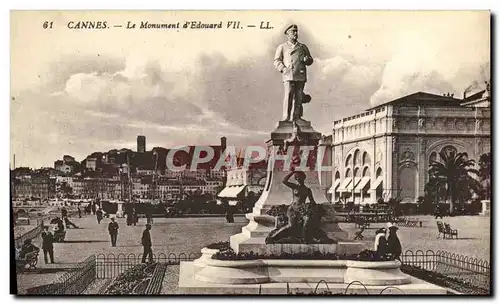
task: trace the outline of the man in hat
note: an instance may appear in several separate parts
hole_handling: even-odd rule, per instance
[[[115,222],[115,218],[113,217],[111,217],[111,221],[108,225],[108,231],[111,239],[111,243],[112,247],[116,247],[117,238],[119,226],[118,223]]]
[[[146,263],[146,257],[149,256],[149,262],[152,263],[153,261],[152,244],[150,232],[151,228],[151,224],[146,224],[146,228],[143,232],[141,242],[143,246],[143,250],[142,263]]]
[[[400,256],[402,252],[402,249],[400,241],[397,235],[397,233],[398,227],[392,223],[388,223],[387,225],[389,230],[389,235],[387,239],[387,253],[389,253],[393,255],[395,259],[396,259],[400,260]]]
[[[306,45],[298,42],[298,29],[297,25],[290,25],[284,32],[288,39],[288,41],[278,46],[274,59],[274,66],[282,74],[285,92],[283,110],[283,120],[288,121],[292,120],[295,121],[302,118],[303,112],[302,104],[310,101],[311,97],[302,93],[307,79],[307,71],[306,66],[313,64],[313,59]]]
[[[54,248],[53,244],[54,242],[54,238],[53,234],[49,231],[49,226],[43,226],[43,231],[41,235],[42,237],[42,249],[44,254],[44,258],[45,264],[48,264],[49,259],[47,258],[50,257],[50,263],[54,263]]]

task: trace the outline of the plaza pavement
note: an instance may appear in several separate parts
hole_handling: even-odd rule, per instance
[[[36,272],[18,275],[18,283],[21,289],[49,283],[53,281],[61,274],[64,269],[84,260],[92,254],[138,254],[142,253],[141,238],[145,225],[145,219],[141,219],[137,226],[127,226],[124,219],[117,219],[120,228],[116,247],[111,247],[109,235],[107,229],[110,219],[105,219],[98,225],[95,216],[88,216],[70,219],[82,229],[68,229],[65,243],[54,243],[54,254],[56,264],[45,264],[41,253]],[[453,229],[459,229],[459,239],[436,239],[437,233],[436,220],[430,216],[414,216],[423,222],[423,228],[400,227],[398,234],[402,244],[403,250],[443,250],[485,260],[490,261],[490,218],[477,216],[446,217],[440,221],[449,223]],[[242,227],[246,225],[247,221],[243,216],[237,216],[234,223],[228,224],[223,217],[191,218],[155,218],[151,233],[153,248],[153,252],[173,253],[178,254],[183,253],[187,255],[191,253],[199,254],[201,249],[208,244],[221,241],[228,241],[230,236],[240,232]],[[372,248],[375,235],[375,228],[385,226],[381,223],[375,224],[364,232],[366,248]],[[351,239],[357,229],[350,223],[341,223],[340,227],[349,232]],[[40,246],[41,237],[37,237],[34,241],[35,245]]]

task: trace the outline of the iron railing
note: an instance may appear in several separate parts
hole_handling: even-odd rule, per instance
[[[142,253],[138,254],[125,254],[121,253],[117,255],[110,253],[108,254],[98,254],[96,257],[96,277],[99,279],[114,278],[130,268],[142,263]],[[153,254],[153,262],[158,263],[163,263],[169,265],[178,265],[182,261],[191,261],[200,257],[202,253],[192,253],[188,254],[182,253],[178,254],[172,253],[161,253]]]
[[[27,289],[27,294],[48,295],[72,295],[81,294],[96,278],[96,259],[95,255],[90,255],[85,261],[78,263],[76,267],[61,276],[54,282],[49,284]]]
[[[489,290],[490,286],[491,267],[489,262],[483,260],[445,251],[438,251],[426,250],[428,251],[417,250],[414,252],[411,250],[407,250],[401,257],[402,265],[417,267],[428,271],[435,272],[450,278],[457,279],[465,283],[478,288]]]

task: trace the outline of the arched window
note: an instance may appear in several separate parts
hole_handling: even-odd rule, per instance
[[[442,152],[448,156],[453,155],[451,154],[456,155],[457,151],[457,150],[454,146],[450,145],[448,145],[444,147],[441,149],[441,153]]]
[[[340,174],[338,170],[335,174],[335,180],[341,179],[340,178]]]
[[[365,167],[363,170],[363,175],[364,177],[367,176],[369,177],[370,176],[370,172],[369,167]]]
[[[345,177],[352,177],[352,172],[350,168],[347,168],[345,175]]]
[[[429,164],[430,164],[435,161],[436,161],[437,155],[437,153],[436,152],[432,152],[429,157]]]
[[[360,152],[358,148],[354,153],[354,166],[358,166],[360,163]]]
[[[376,177],[380,177],[382,174],[382,169],[380,168],[378,168],[376,172]]]
[[[353,155],[349,154],[346,159],[345,166],[348,168],[352,166],[351,161],[352,163],[352,156]]]
[[[370,157],[367,152],[364,152],[363,155],[363,160],[362,162],[363,166],[368,165],[370,165],[371,159],[370,161]]]
[[[360,168],[355,168],[354,171],[354,176],[356,177],[360,177],[361,172]]]

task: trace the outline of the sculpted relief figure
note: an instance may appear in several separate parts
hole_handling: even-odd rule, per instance
[[[288,41],[278,46],[274,59],[274,66],[282,74],[284,86],[283,120],[288,121],[292,120],[295,121],[301,119],[303,115],[303,109],[302,104],[310,101],[311,97],[303,92],[305,84],[307,80],[307,67],[313,63],[313,59],[306,45],[298,42],[298,29],[297,25],[291,25],[285,30],[285,34],[288,38]]]
[[[292,190],[293,197],[292,202],[286,209],[286,215],[285,224],[272,232],[266,239],[266,243],[301,243],[305,244],[318,243],[335,243],[335,241],[329,239],[325,233],[321,230],[319,226],[322,215],[321,205],[317,205],[313,197],[311,189],[305,185],[306,174],[301,171],[292,171],[283,178],[283,184]],[[291,176],[295,176],[296,183],[290,181]]]

